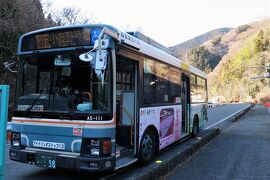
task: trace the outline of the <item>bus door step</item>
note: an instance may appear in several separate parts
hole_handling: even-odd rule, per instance
[[[122,157],[132,157],[134,156],[133,149],[130,148],[117,145],[116,146],[116,159],[120,159]]]
[[[130,157],[122,157],[116,160],[116,165],[115,170],[125,167],[133,163],[134,163],[139,159],[132,157],[134,158]]]

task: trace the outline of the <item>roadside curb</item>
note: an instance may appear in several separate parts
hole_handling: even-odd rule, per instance
[[[243,116],[246,112],[252,108],[255,104],[251,104],[244,109],[235,115],[236,116],[231,117],[231,119],[234,123],[235,122]]]
[[[189,144],[185,146],[185,147],[181,149],[174,155],[168,159],[159,164],[156,163],[155,165],[142,173],[138,173],[136,177],[130,177],[127,179],[138,179],[142,180],[153,179],[158,179],[158,178],[163,176],[182,163],[187,159],[194,154],[205,145],[215,138],[217,136],[220,134],[220,130],[217,128],[215,128],[202,133],[198,135],[197,139],[193,138],[191,142],[186,142]]]

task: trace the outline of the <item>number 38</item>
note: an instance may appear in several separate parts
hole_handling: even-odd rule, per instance
[[[55,160],[50,160],[48,161],[49,165],[49,168],[54,168],[55,170],[56,166]]]

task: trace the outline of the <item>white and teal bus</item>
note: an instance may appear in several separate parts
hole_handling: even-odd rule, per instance
[[[115,170],[138,161],[143,164],[149,163],[154,157],[158,151],[183,138],[192,134],[195,136],[201,127],[207,122],[207,89],[206,74],[195,68],[170,55],[161,45],[140,33],[129,33],[123,32],[111,26],[94,24],[96,25],[85,25],[58,27],[39,30],[25,34],[20,38],[18,46],[19,65],[17,81],[16,104],[12,120],[12,136],[10,152],[11,160],[27,163],[46,168],[63,168],[92,171],[102,171]]]

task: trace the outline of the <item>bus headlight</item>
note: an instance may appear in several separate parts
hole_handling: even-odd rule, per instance
[[[100,155],[100,150],[99,152],[100,146],[100,141],[96,139],[92,139],[90,142],[92,143],[90,143],[91,147],[91,155],[97,156]]]
[[[98,148],[91,148],[91,155],[98,156],[100,153]]]
[[[12,146],[17,147],[21,146],[20,145],[20,142],[17,140],[13,140],[12,142]]]
[[[90,154],[90,155],[97,156],[103,156],[103,155],[107,156],[111,154],[111,150],[112,146],[111,139],[107,138],[105,140],[105,138],[103,139],[89,139],[87,143],[87,140],[83,140],[84,143],[81,150],[83,154],[91,153]],[[87,144],[88,142],[88,146]]]
[[[12,132],[11,139],[11,145],[14,147],[20,147],[21,144],[20,139],[20,133],[16,132]]]

